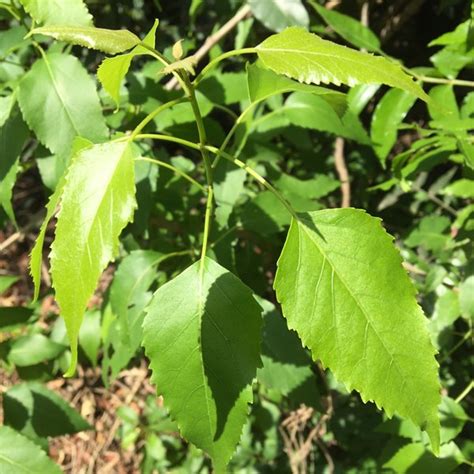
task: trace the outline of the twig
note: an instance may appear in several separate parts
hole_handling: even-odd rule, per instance
[[[34,215],[31,221],[22,229],[16,232],[9,237],[7,239],[0,243],[0,253],[4,251],[11,245],[18,241],[22,241],[25,237],[28,232],[29,231],[37,226],[42,220],[45,212],[41,211]]]
[[[421,187],[414,183],[412,183],[412,187],[415,191],[420,192],[426,195],[427,198],[450,214],[455,217],[457,217],[457,211],[453,208],[450,206],[446,204],[440,199],[432,193],[421,188]]]
[[[238,23],[251,14],[250,6],[246,5],[239,10],[238,10],[236,14],[215,33],[208,37],[204,44],[203,44],[193,56],[197,64],[210,50],[218,42],[238,25]],[[178,80],[174,77],[164,85],[166,90],[173,90],[178,84]]]
[[[456,403],[458,403],[464,399],[474,387],[474,380],[471,380],[471,381],[468,385],[462,392],[455,400]]]
[[[348,171],[345,161],[344,154],[344,139],[341,137],[337,137],[335,143],[335,149],[334,154],[336,171],[337,171],[341,185],[341,195],[342,193],[341,207],[350,207],[351,201],[351,190]]]

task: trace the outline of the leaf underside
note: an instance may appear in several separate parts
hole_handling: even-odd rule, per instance
[[[401,257],[394,247],[391,238],[382,228],[379,220],[358,209],[332,209],[304,214],[292,222],[284,248],[280,257],[274,286],[290,328],[296,330],[304,344],[311,349],[314,359],[320,359],[349,390],[356,389],[365,401],[373,401],[391,417],[396,411],[400,416],[409,418],[428,433],[435,451],[439,449],[439,424],[437,409],[441,397],[434,348],[430,340],[424,316],[415,299],[415,290],[401,264]]]
[[[67,174],[56,227],[55,239],[52,245],[50,255],[52,280],[61,313],[65,320],[72,351],[72,361],[66,376],[73,374],[77,360],[77,339],[80,326],[87,303],[94,291],[101,273],[117,253],[120,233],[131,220],[136,207],[134,173],[134,163],[132,150],[128,142],[111,142],[93,146],[82,151],[76,156]]]

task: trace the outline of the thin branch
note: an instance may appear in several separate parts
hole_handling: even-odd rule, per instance
[[[237,26],[239,22],[251,14],[251,10],[249,6],[245,5],[227,22],[215,33],[208,37],[204,44],[199,48],[197,52],[193,55],[197,64],[203,57],[205,57],[210,50],[215,45],[225,36]],[[165,90],[173,90],[178,85],[178,81],[174,76],[169,82],[165,84]]]
[[[344,154],[344,139],[341,137],[337,137],[335,143],[335,149],[334,154],[336,171],[337,171],[341,185],[341,195],[342,193],[341,208],[350,207],[351,201],[351,190],[348,171],[345,161]]]

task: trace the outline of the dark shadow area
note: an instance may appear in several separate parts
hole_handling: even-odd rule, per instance
[[[215,401],[217,410],[217,416],[215,440],[219,439],[223,432],[229,414],[242,392],[253,380],[260,361],[261,319],[259,315],[261,309],[248,289],[233,275],[229,273],[225,273],[216,280],[209,290],[205,305],[201,331],[203,358],[205,373]]]
[[[11,331],[13,329],[18,326],[20,327],[28,323],[33,314],[33,310],[25,307],[5,307],[0,309],[0,331],[5,332]]]

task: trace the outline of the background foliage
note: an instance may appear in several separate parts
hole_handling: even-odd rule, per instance
[[[474,315],[474,275],[472,237],[474,230],[474,146],[471,139],[474,121],[472,5],[468,1],[316,2],[250,0],[250,13],[208,51],[210,60],[228,49],[254,46],[288,26],[302,26],[336,42],[397,58],[418,77],[426,92],[443,107],[426,104],[405,91],[374,86],[341,87],[347,94],[342,117],[337,114],[338,95],[331,98],[288,88],[283,78],[268,91],[250,88],[250,100],[264,99],[240,126],[228,150],[269,179],[298,212],[311,212],[350,204],[380,218],[395,240],[418,291],[418,300],[429,320],[430,337],[437,349],[442,389],[440,458],[434,457],[425,436],[413,423],[396,417],[391,419],[341,384],[310,357],[282,317],[272,289],[276,265],[291,220],[280,202],[240,170],[222,162],[216,173],[216,222],[211,229],[209,256],[234,273],[259,296],[263,311],[262,362],[253,389],[254,403],[239,446],[230,464],[231,472],[468,472],[472,457],[472,322]],[[107,74],[103,53],[41,38],[48,59],[25,35],[32,25],[30,16],[45,24],[65,23],[72,14],[77,26],[89,25],[93,16],[96,27],[130,30],[172,58],[171,46],[180,38],[185,55],[196,50],[244,5],[239,0],[176,2],[143,1],[87,2],[88,9],[74,7],[81,2],[64,2],[64,9],[43,10],[46,1],[1,1],[0,47],[0,201],[1,209],[0,340],[3,416],[0,432],[0,471],[16,472],[12,463],[31,463],[31,472],[59,472],[45,454],[53,438],[94,428],[51,388],[72,361],[64,324],[50,298],[49,284],[42,285],[38,301],[33,303],[33,289],[24,261],[39,231],[49,248],[55,229],[42,219],[46,203],[52,218],[71,153],[108,138],[108,128],[116,138],[133,128],[161,103],[180,97],[140,47],[112,59],[129,68],[125,84]],[[199,189],[166,168],[131,159],[138,156],[154,157],[202,181],[203,173],[197,154],[172,143],[143,142],[117,150],[124,179],[119,185],[136,186],[138,207],[130,224],[133,204],[119,197],[109,204],[121,212],[121,242],[107,241],[104,262],[118,249],[119,257],[108,267],[79,332],[79,364],[95,373],[94,387],[109,387],[122,372],[143,366],[142,327],[145,311],[155,290],[184,271],[198,254],[202,238],[203,199]],[[210,472],[209,459],[177,436],[177,426],[154,395],[143,394],[139,405],[123,404],[116,413],[120,425],[113,446],[120,452],[133,451],[142,472]],[[210,143],[221,144],[236,117],[248,105],[247,76],[265,74],[257,63],[244,71],[242,58],[229,58],[200,83],[198,97]],[[153,124],[159,131],[199,141],[189,104],[178,104],[159,115]],[[64,198],[79,202],[103,188],[105,176],[115,179],[116,164],[107,148],[95,181],[85,183],[85,193]],[[83,267],[57,267],[55,271],[68,276],[56,294],[77,286]],[[51,258],[71,244],[58,227]],[[36,281],[49,261],[38,250],[32,254],[37,266]],[[101,88],[94,75],[101,64],[103,76]],[[90,467],[100,469],[100,460],[92,459]],[[266,98],[277,89],[281,94]]]

